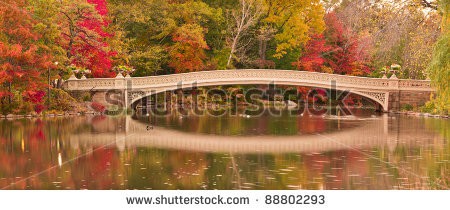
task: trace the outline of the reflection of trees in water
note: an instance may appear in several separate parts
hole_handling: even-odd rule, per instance
[[[232,168],[232,176],[233,178],[236,177],[235,180],[236,185],[235,189],[242,189],[242,185],[241,181],[240,170],[238,166],[232,153],[230,153],[230,156]]]
[[[428,173],[430,177],[431,184],[434,188],[441,189],[450,189],[450,127],[450,120],[432,119],[425,119],[425,124],[427,128],[434,130],[440,134],[446,140],[444,145],[435,145],[434,149],[438,151],[433,154],[430,150],[426,151],[429,153],[424,155],[424,162],[431,162],[428,168]]]
[[[351,123],[348,121],[339,123],[337,120],[328,120],[324,117],[311,115],[306,112],[302,115],[289,115],[289,110],[283,110],[280,116],[276,117],[271,115],[268,110],[262,115],[258,117],[250,117],[248,118],[242,117],[243,110],[233,116],[225,115],[221,117],[213,116],[206,114],[198,116],[191,113],[189,116],[181,116],[181,114],[175,112],[170,115],[162,117],[155,117],[151,118],[156,125],[164,127],[169,127],[176,130],[197,133],[201,133],[225,135],[285,135],[310,134],[337,131],[340,129],[347,129],[357,127],[361,123]],[[144,123],[148,123],[150,117],[141,117],[135,116],[136,119]],[[361,112],[361,115],[365,115],[372,110]]]
[[[209,153],[150,148],[132,147],[119,151],[112,147],[93,147],[81,144],[76,146],[70,145],[69,136],[74,133],[89,132],[100,133],[125,128],[126,124],[123,118],[96,117],[54,118],[46,120],[30,119],[32,120],[0,121],[0,188],[5,187],[14,182],[18,183],[8,189],[79,189],[83,188],[94,189],[268,189],[410,189],[447,189],[449,181],[450,146],[447,140],[450,138],[449,121],[437,119],[403,119],[399,124],[401,130],[398,137],[401,141],[409,135],[427,130],[434,130],[440,134],[428,139],[416,139],[421,144],[398,143],[394,149],[387,146],[361,150],[346,150],[305,154],[251,154]],[[240,131],[244,123],[261,123],[256,121],[247,122],[240,120],[236,127],[228,128],[231,133]],[[212,123],[206,119],[197,119],[195,130]],[[61,153],[63,162],[83,155],[74,161],[58,166],[58,153]],[[19,182],[18,180],[43,171],[41,175]],[[292,123],[307,130],[323,127],[322,125],[311,128]],[[275,121],[264,125],[276,126]]]
[[[130,155],[130,150],[124,151],[127,155],[126,162],[127,166],[125,167],[128,180],[127,188],[134,189],[144,189],[148,188],[155,189],[202,189],[203,180],[207,179],[205,172],[208,166],[207,159],[205,154],[179,151],[169,151],[145,148],[137,148],[132,150],[134,154]]]
[[[364,154],[357,151],[337,151],[320,154],[296,154],[274,155],[235,155],[227,154],[195,155],[189,154],[183,158],[186,154],[168,154],[165,167],[161,165],[160,174],[153,176],[158,180],[154,183],[163,183],[171,179],[171,184],[178,187],[153,184],[153,189],[199,189],[200,183],[205,184],[207,189],[295,189],[299,188],[306,189],[390,189],[402,186],[402,189],[427,189],[434,186],[429,186],[424,183],[409,183],[418,181],[415,176],[372,158],[368,157]],[[393,160],[393,164],[413,172],[426,173],[416,169],[414,162],[402,164]],[[390,154],[387,148],[374,152],[381,158],[388,159],[388,156],[397,155],[396,153]],[[180,175],[180,170],[187,173],[180,179],[174,179],[175,175]],[[187,171],[186,163],[194,167]],[[425,167],[427,163],[421,163],[418,167]],[[199,163],[188,163],[192,161]]]
[[[200,183],[202,183],[207,178],[205,175],[205,170],[207,170],[208,163],[207,162],[206,155],[201,153],[197,153],[182,151],[171,151],[168,155],[167,159],[164,161],[164,165],[170,166],[171,170],[169,171],[171,179],[174,186],[178,189],[201,189]]]
[[[105,172],[118,163],[116,151],[112,149],[82,148],[74,148],[70,146],[68,141],[74,132],[85,132],[93,129],[86,121],[97,122],[95,117],[79,117],[71,118],[26,119],[11,121],[4,120],[0,122],[0,138],[2,147],[0,151],[0,179],[0,188],[6,187],[11,183],[17,182],[7,189],[63,189],[67,188],[74,189],[86,188],[97,189],[106,189],[110,188],[113,182]],[[82,155],[82,157],[59,167],[58,164],[58,157],[59,153],[63,162],[70,160]],[[29,176],[40,173],[40,175],[31,177]]]
[[[67,164],[70,166],[70,172],[71,178],[66,179],[66,183],[73,183],[73,188],[76,189],[84,188],[85,189],[116,189],[120,187],[120,182],[116,179],[118,173],[120,174],[119,167],[121,166],[118,154],[115,149],[107,148],[93,148],[92,152],[88,153],[88,154],[77,159]]]

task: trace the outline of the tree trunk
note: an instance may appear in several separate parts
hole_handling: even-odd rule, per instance
[[[62,80],[64,79],[60,78],[57,80],[56,88],[61,89],[63,84],[63,81]]]
[[[265,59],[266,61],[266,52],[267,40],[265,39],[260,39],[259,42],[259,52],[260,60],[264,61]]]
[[[12,82],[8,82],[8,90],[10,94],[9,93],[8,100],[8,101],[11,106],[12,100],[12,95],[11,97],[12,93],[11,91],[12,89]]]
[[[228,58],[227,64],[227,68],[229,68],[231,64],[231,60],[233,56],[233,55],[235,52],[237,43],[239,36],[240,33],[238,32],[235,37],[234,36],[233,42],[231,46],[231,50],[230,54]]]

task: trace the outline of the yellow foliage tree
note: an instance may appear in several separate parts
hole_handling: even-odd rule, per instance
[[[325,26],[323,18],[325,12],[320,0],[306,0],[302,1],[294,0],[265,0],[265,7],[266,15],[263,21],[271,26],[277,31],[274,37],[277,43],[276,52],[274,55],[275,58],[282,58],[288,51],[301,46],[309,40],[311,34],[321,33],[324,30]]]

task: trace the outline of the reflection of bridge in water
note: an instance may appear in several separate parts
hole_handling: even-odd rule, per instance
[[[367,149],[375,147],[387,147],[391,152],[399,145],[416,145],[431,144],[434,142],[421,142],[421,139],[427,139],[431,133],[424,132],[425,130],[423,123],[419,124],[412,124],[400,127],[409,129],[398,130],[399,125],[395,125],[397,122],[402,124],[408,123],[408,119],[402,119],[406,121],[394,120],[386,115],[381,117],[377,118],[361,119],[361,126],[341,131],[330,133],[290,136],[225,136],[191,133],[168,129],[161,127],[156,127],[152,130],[147,130],[147,125],[128,116],[121,119],[119,127],[125,131],[118,131],[107,133],[75,133],[70,136],[70,145],[75,148],[82,147],[91,147],[107,145],[111,147],[116,147],[120,150],[125,150],[125,148],[146,147],[204,152],[233,153],[303,153],[358,149]],[[399,140],[401,135],[401,143]]]

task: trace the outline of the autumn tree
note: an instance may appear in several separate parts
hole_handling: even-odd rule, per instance
[[[349,28],[345,27],[333,12],[327,14],[325,18],[326,28],[323,34],[313,36],[313,38],[306,44],[304,54],[300,57],[298,61],[293,63],[299,70],[314,71],[339,74],[356,75],[367,75],[370,71],[367,60],[367,53],[363,50],[358,50],[359,39]]]
[[[231,12],[232,20],[230,37],[228,41],[230,47],[230,51],[227,62],[227,67],[231,67],[231,63],[234,56],[238,48],[245,47],[245,44],[242,44],[241,41],[242,36],[249,32],[250,27],[254,26],[258,21],[262,13],[262,2],[259,0],[239,0],[239,8],[237,8]]]
[[[176,24],[176,29],[171,34],[172,40],[174,43],[168,48],[174,52],[169,52],[170,58],[168,66],[174,68],[175,72],[197,71],[211,69],[216,69],[216,65],[212,61],[208,62],[207,56],[205,56],[205,50],[210,49],[205,39],[206,36],[209,30],[208,26],[211,26],[211,23],[217,23],[222,16],[221,10],[215,9],[202,2],[192,1],[187,1],[186,3],[176,4],[170,4],[172,17]],[[182,57],[178,56],[183,52],[185,53]],[[186,67],[182,67],[183,64]]]
[[[172,39],[175,43],[170,49],[170,57],[169,66],[175,69],[175,72],[178,73],[191,72],[201,70],[204,68],[204,63],[203,61],[206,57],[204,50],[209,49],[209,48],[203,36],[203,29],[199,25],[195,24],[186,24],[181,27],[177,29]]]
[[[311,34],[319,34],[323,31],[324,27],[323,17],[324,13],[324,9],[319,0],[309,0],[305,1],[289,0],[265,0],[265,12],[264,23],[271,27],[276,31],[274,35],[276,43],[276,51],[272,56],[279,59],[295,48],[299,48],[309,40]]]
[[[89,0],[86,2],[83,0],[70,1],[66,0],[62,0],[60,7],[60,28],[63,39],[60,44],[65,48],[68,61],[72,64],[92,70],[93,76],[96,77],[108,77],[113,76],[111,69],[112,62],[111,57],[116,53],[111,51],[107,42],[105,40],[113,35],[106,32],[105,28],[107,27],[109,22],[107,21],[106,16],[108,12],[105,0]]]
[[[63,65],[69,63],[66,56],[66,52],[64,48],[60,43],[61,38],[61,34],[58,17],[60,8],[59,0],[28,0],[29,7],[33,9],[33,16],[36,23],[34,26],[35,31],[40,35],[39,44],[46,47],[48,49],[48,53],[51,54],[53,62],[57,62],[62,65],[58,65],[55,69],[50,69],[51,83],[53,87],[62,88],[62,78],[67,79],[70,75],[65,70]],[[59,82],[54,83],[55,79]]]
[[[433,58],[428,69],[429,74],[433,84],[437,90],[437,96],[435,100],[431,102],[435,107],[437,109],[432,111],[448,114],[450,113],[450,47],[450,0],[441,0],[439,5],[440,11],[442,15],[442,34],[439,40],[436,44],[433,54]]]
[[[110,77],[115,75],[111,72],[112,66],[112,58],[116,53],[110,49],[107,39],[114,35],[105,31],[109,24],[109,22],[107,18],[108,12],[106,0],[88,0],[86,1],[94,6],[99,18],[96,15],[92,14],[82,21],[78,23],[79,26],[85,28],[97,35],[91,35],[92,42],[79,42],[76,46],[75,44],[74,52],[83,56],[85,58],[74,60],[74,63],[85,67],[91,70],[94,77]],[[82,33],[80,36],[83,40],[88,40],[88,35]]]
[[[362,49],[358,50],[359,41],[357,36],[352,32],[350,28],[344,26],[342,22],[338,18],[334,12],[326,14],[325,21],[327,28],[324,33],[328,43],[331,46],[331,50],[326,53],[327,60],[328,65],[333,69],[333,73],[339,74],[356,75],[365,75],[370,73],[370,69],[366,64],[366,59],[367,53]]]
[[[262,3],[262,11],[258,18],[250,18],[251,27],[247,28],[246,32],[239,34],[238,44],[241,46],[231,55],[235,56],[233,66],[237,68],[276,68],[291,68],[290,63],[298,58],[302,47],[310,38],[311,34],[320,33],[324,30],[323,16],[324,10],[320,1],[316,0],[301,1],[285,0],[280,0],[272,1],[264,0]],[[256,5],[253,10],[246,10],[251,15],[255,15],[258,11]],[[236,21],[236,17],[232,17],[230,23],[236,29]],[[242,2],[239,7],[236,7],[236,11],[242,10]],[[254,5],[258,1],[246,1],[247,3],[252,2]],[[246,20],[241,18],[237,18],[237,20]],[[253,19],[258,20],[255,24]],[[237,13],[242,15],[242,11]],[[245,16],[248,17],[256,17],[254,16]]]
[[[335,13],[343,23],[354,31],[354,33],[361,37],[367,37],[367,41],[361,42],[358,48],[363,49],[368,49],[371,56],[372,65],[375,69],[380,70],[384,67],[396,63],[402,65],[402,70],[397,76],[402,78],[425,79],[423,73],[426,66],[431,60],[430,52],[439,34],[439,22],[436,11],[434,9],[436,1],[413,0],[397,1],[381,1],[359,0],[344,0],[337,4],[333,5]],[[334,0],[327,0],[331,2]]]
[[[314,35],[308,42],[305,46],[303,55],[299,59],[297,62],[293,62],[293,66],[300,70],[306,71],[317,72],[321,72],[332,73],[330,68],[325,65],[326,59],[324,55],[327,52],[331,50],[331,47],[327,45],[326,41],[323,34],[318,35]]]
[[[119,45],[119,54],[121,58],[121,62],[128,63],[136,68],[135,76],[145,76],[152,75],[156,72],[161,73],[166,73],[203,70],[204,68],[215,69],[213,52],[223,46],[221,37],[224,36],[217,30],[222,27],[222,10],[209,7],[205,2],[197,1],[131,0],[127,2],[113,0],[111,6],[112,14],[115,18],[112,19],[113,26],[115,31],[119,31],[118,35],[123,38]],[[185,68],[179,63],[189,62],[191,61],[195,63],[188,64],[189,68]],[[210,41],[207,48],[201,43]],[[193,51],[194,52],[185,54],[180,57],[180,53]],[[198,49],[193,48],[191,44],[199,46]],[[197,66],[199,59],[204,63]],[[189,37],[194,34],[199,37]]]
[[[46,86],[40,77],[43,72],[52,67],[50,57],[46,51],[46,48],[39,44],[40,35],[36,33],[33,29],[36,23],[32,18],[31,11],[26,9],[28,6],[24,0],[5,0],[0,5],[0,84],[2,84],[0,91],[0,96],[2,104],[2,111],[10,111],[13,101],[17,102],[23,107],[14,107],[27,111],[41,111],[43,107],[41,103],[45,94],[43,90]],[[8,99],[6,104],[5,98]]]
[[[170,34],[176,29],[176,23],[173,19],[169,17],[169,5],[167,1],[163,0],[132,0],[128,1],[116,0],[111,0],[109,3],[110,15],[112,16],[110,28],[115,32],[115,39],[113,39],[112,47],[117,50],[117,62],[123,64],[130,65],[136,68],[135,76],[145,76],[154,75],[156,71],[160,70],[167,66],[168,54],[164,45],[171,41]]]
[[[428,66],[432,60],[433,56],[432,51],[434,46],[438,39],[440,34],[438,20],[438,15],[433,12],[429,14],[429,18],[424,19],[417,27],[416,29],[411,31],[406,38],[405,41],[402,54],[400,57],[403,65],[399,77],[403,78],[418,79],[427,79],[426,70]]]

